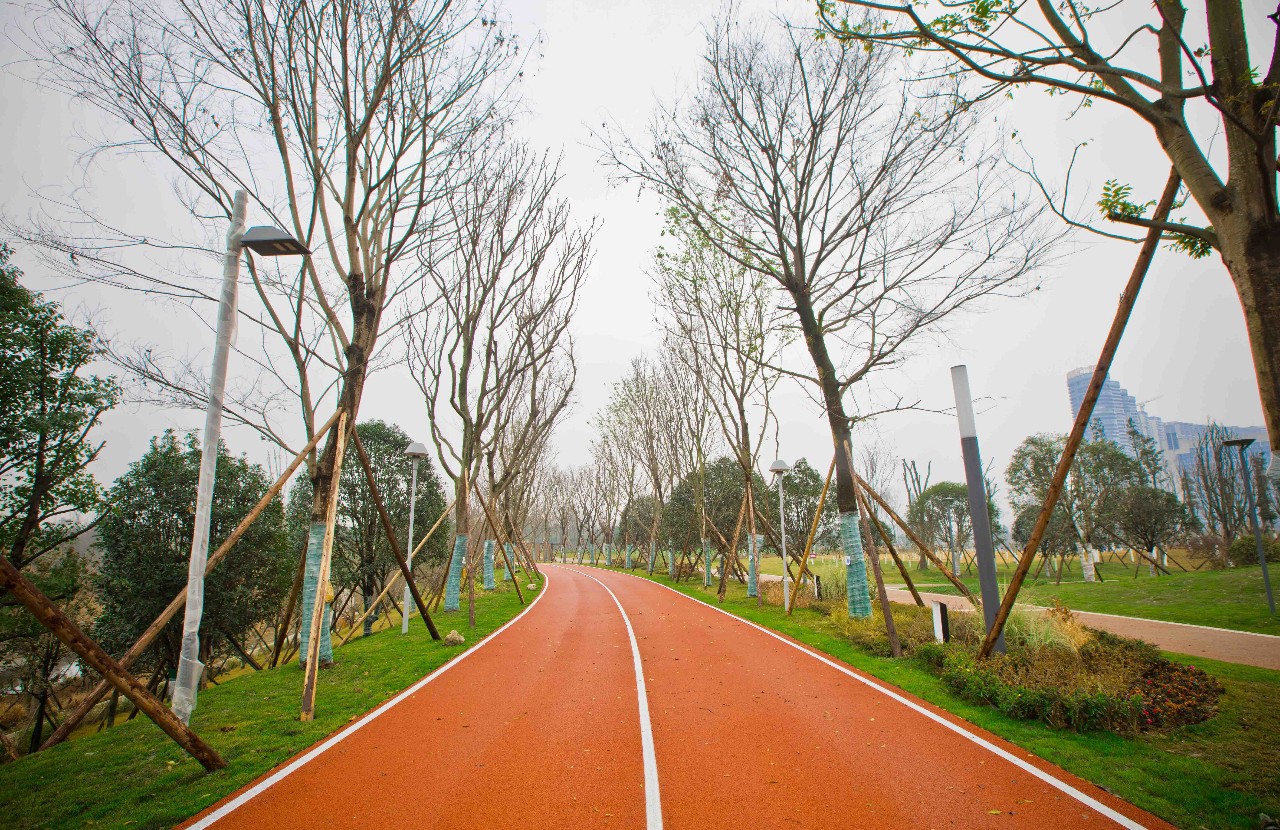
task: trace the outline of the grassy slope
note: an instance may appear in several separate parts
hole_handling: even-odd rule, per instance
[[[144,717],[0,767],[0,824],[7,828],[165,828],[186,818],[249,782],[389,698],[460,653],[519,613],[520,607],[510,583],[499,583],[499,591],[491,596],[477,592],[475,631],[467,628],[466,611],[434,615],[442,634],[456,628],[468,638],[466,646],[448,647],[431,640],[423,625],[414,619],[408,636],[385,632],[354,640],[336,652],[337,666],[320,673],[315,721],[304,724],[297,719],[303,675],[295,663],[270,671],[248,674],[202,692],[191,726],[228,760],[228,768],[208,775]]]
[[[916,661],[871,657],[848,643],[820,613],[800,608],[790,620],[775,605],[757,608],[755,599],[747,600],[744,587],[732,584],[723,609],[784,633],[908,691],[1022,747],[1187,830],[1221,830],[1225,828],[1256,828],[1257,812],[1280,813],[1280,679],[1280,672],[1197,659],[1191,662],[1215,675],[1227,689],[1217,718],[1164,735],[1149,735],[1128,739],[1108,733],[1058,732],[1038,723],[1014,720],[991,708],[964,701],[948,691],[941,681]],[[714,596],[697,580],[674,586],[685,594],[714,602]],[[666,577],[655,580],[670,585]]]
[[[1056,585],[1051,578],[1025,583],[1019,601],[1048,606],[1056,598],[1072,609],[1280,635],[1280,619],[1269,615],[1260,566],[1244,567],[1225,570],[1184,573],[1174,568],[1171,575],[1151,578],[1144,566],[1136,579],[1132,567],[1106,561],[1098,566],[1105,582],[1088,584],[1075,580]],[[920,572],[912,570],[910,574],[921,590],[935,593],[958,594],[955,588],[941,579],[937,571]],[[814,569],[821,577],[840,566],[832,559],[815,562]],[[762,572],[780,574],[780,558],[762,558]],[[901,578],[893,568],[885,571],[885,581],[901,585]],[[1007,583],[1011,568],[1003,566],[998,573],[1002,590]],[[979,590],[976,575],[962,578],[976,594]]]

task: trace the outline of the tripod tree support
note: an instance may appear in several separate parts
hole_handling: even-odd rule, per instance
[[[879,537],[883,541],[898,569],[917,606],[924,607],[924,603],[915,586],[890,537],[886,530],[875,515],[865,494],[862,490],[858,489],[856,494],[860,503],[868,518],[869,523],[876,531]]]
[[[1158,226],[1148,231],[1120,301],[1098,361],[1037,519],[993,622],[979,651],[980,659],[989,656],[998,640],[1044,535],[1087,427],[1137,298],[1140,289],[1162,235]],[[1175,170],[1171,170],[1165,188],[1157,205],[1152,221],[1157,224],[1166,221],[1181,184],[1181,178]]]
[[[208,772],[226,767],[226,761],[161,702],[148,692],[147,688],[78,628],[73,621],[15,568],[6,557],[0,554],[0,586],[8,590],[35,616],[38,621],[131,701],[185,751],[198,761]]]
[[[860,487],[902,530],[910,540],[939,570],[975,607],[979,607],[981,603],[972,592],[920,538],[909,526],[887,503],[883,498],[854,472],[853,476],[856,486]]]
[[[509,570],[513,568],[506,554],[505,545],[509,540],[494,516],[478,487],[475,487],[474,492],[485,513],[491,529],[502,544],[503,558]],[[512,580],[521,605],[525,605],[525,600],[517,579]]]
[[[792,584],[792,589],[786,611],[787,616],[792,615],[800,588],[800,580],[805,572],[816,534],[833,474],[837,463],[833,456],[820,496],[800,562],[798,578]]]
[[[440,640],[441,637],[417,588],[409,565],[395,535],[392,524],[376,483],[374,473],[369,459],[356,430],[352,428],[351,437],[364,471],[371,495],[380,517],[384,532],[400,570],[402,576],[433,640]]]
[[[242,537],[266,508],[276,497],[297,469],[338,420],[340,413],[335,411],[300,452],[226,539],[207,559],[205,571],[206,578]],[[185,607],[188,586],[184,585],[182,589],[118,662],[126,670],[145,652],[177,613]],[[96,685],[77,707],[58,727],[41,746],[40,751],[61,742],[77,727],[113,684],[104,679]],[[287,631],[288,623],[287,618],[283,626]]]
[[[314,703],[319,662],[321,631],[325,606],[325,596],[328,590],[340,479],[347,434],[347,414],[343,410],[337,428],[335,447],[335,458],[327,505],[325,527],[315,594],[316,600],[313,605],[305,657],[304,683],[300,715],[300,720],[307,722],[314,720]]]

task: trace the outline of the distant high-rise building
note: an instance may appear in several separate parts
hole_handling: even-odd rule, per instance
[[[1131,421],[1145,434],[1154,439],[1158,433],[1157,429],[1147,432],[1153,420],[1137,402],[1135,398],[1109,376],[1104,382],[1092,414],[1092,423],[1100,427],[1104,437],[1130,451],[1129,426]],[[1079,412],[1093,372],[1093,368],[1085,367],[1068,373],[1067,382],[1071,408],[1072,418]],[[1087,437],[1094,437],[1092,429]]]
[[[1109,376],[1104,383],[1093,411],[1092,422],[1104,436],[1132,455],[1134,451],[1129,436],[1129,424],[1133,423],[1138,432],[1153,440],[1164,455],[1169,485],[1178,489],[1183,472],[1194,469],[1196,448],[1209,425],[1184,422],[1166,422],[1147,413],[1130,393]],[[1080,408],[1093,372],[1090,366],[1067,373],[1067,383],[1073,421]],[[1251,450],[1263,457],[1264,464],[1269,458],[1269,447],[1265,427],[1225,427],[1236,436],[1257,439]],[[1094,432],[1092,428],[1085,437],[1094,438]]]

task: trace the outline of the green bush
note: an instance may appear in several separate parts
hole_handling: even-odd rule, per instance
[[[891,650],[879,601],[872,603],[872,617],[857,619],[848,617],[846,604],[842,602],[830,608],[829,617],[852,643],[870,654],[881,656],[891,656]],[[931,609],[910,605],[894,604],[892,608],[895,626],[904,654],[912,654],[923,645],[934,642]]]
[[[1231,565],[1238,567],[1258,564],[1257,550],[1255,536],[1250,532],[1236,538],[1228,548],[1227,557]],[[1280,563],[1280,539],[1263,537],[1263,547],[1268,563]]]
[[[1197,668],[1169,662],[1150,644],[1088,629],[1091,636],[1078,650],[1062,644],[1011,646],[1009,653],[978,661],[974,650],[958,643],[925,646],[917,650],[917,657],[937,671],[949,688],[968,700],[986,703],[1015,718],[1040,721],[1052,727],[1077,731],[1108,730],[1123,734],[1164,729],[1200,722],[1213,716],[1223,690],[1216,680]]]

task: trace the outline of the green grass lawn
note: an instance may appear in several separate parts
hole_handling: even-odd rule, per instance
[[[756,600],[745,598],[745,588],[732,582],[723,609],[784,633],[912,693],[1010,741],[1187,830],[1254,829],[1259,812],[1280,813],[1280,672],[1175,655],[1168,657],[1192,663],[1217,677],[1226,689],[1218,715],[1207,722],[1161,734],[1125,738],[1109,733],[1080,733],[1057,731],[1037,722],[1015,720],[990,707],[967,702],[951,693],[936,676],[912,658],[897,660],[870,656],[850,644],[821,613],[803,607],[788,619],[776,605],[757,608]],[[697,578],[675,586],[680,592],[714,603],[714,590],[704,590]],[[655,575],[654,580],[670,585],[669,579]]]
[[[1019,602],[1049,606],[1056,598],[1072,609],[1280,635],[1280,618],[1269,615],[1260,566],[1184,573],[1175,567],[1169,576],[1151,577],[1143,566],[1135,579],[1133,567],[1113,562],[1098,564],[1103,583],[1083,583],[1078,571],[1057,585],[1052,579],[1027,580],[1020,594]],[[918,571],[911,566],[910,575],[921,591],[950,594],[960,593],[935,570]],[[810,568],[822,578],[843,568],[843,564],[833,556],[814,559]],[[761,573],[781,574],[781,558],[767,557],[761,560]],[[893,566],[884,569],[885,583],[898,586],[905,584]],[[1003,563],[997,572],[1002,592],[1012,572],[1012,565]],[[962,580],[975,594],[979,593],[978,577],[961,575]],[[1273,566],[1273,589],[1280,593],[1280,566]]]
[[[510,584],[500,582],[495,594],[476,593],[476,629],[468,629],[465,599],[461,611],[432,615],[442,634],[456,628],[468,639],[465,646],[449,647],[431,640],[423,624],[412,619],[409,636],[400,636],[398,626],[366,638],[357,637],[334,653],[338,665],[319,674],[314,722],[298,721],[302,676],[296,662],[270,671],[248,673],[201,692],[191,726],[229,762],[226,769],[208,774],[143,716],[0,767],[0,826],[7,828],[166,828],[198,812],[398,693],[504,624],[522,609]]]

